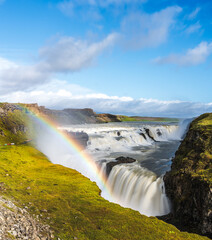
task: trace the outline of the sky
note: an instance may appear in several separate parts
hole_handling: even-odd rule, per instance
[[[37,103],[53,109],[76,108],[92,108],[97,112],[103,112],[119,114],[147,116],[182,117],[193,117],[205,112],[212,112],[212,1],[206,0],[111,0],[0,0],[0,102],[14,102]]]

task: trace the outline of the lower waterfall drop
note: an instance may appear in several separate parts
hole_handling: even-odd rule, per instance
[[[158,177],[152,172],[137,165],[124,164],[126,165],[118,165],[114,166],[110,174],[108,179],[108,183],[112,190],[113,197],[115,197],[115,201],[124,207],[128,207],[138,211],[143,214],[150,216],[159,216],[168,214],[170,211],[170,204],[169,200],[166,196],[164,183],[162,177]]]

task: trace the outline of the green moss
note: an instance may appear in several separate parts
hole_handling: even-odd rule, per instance
[[[188,173],[193,176],[207,182],[212,186],[212,170],[211,172],[212,166],[212,113],[206,113],[194,120],[191,124],[189,131],[187,135],[176,154],[175,161],[174,159],[172,170],[172,174],[176,175],[181,171]]]
[[[29,130],[30,129],[29,124],[31,124],[29,120],[29,117],[24,113],[18,110],[16,110],[12,112],[8,112],[6,115],[0,116],[0,144],[10,143],[12,142],[18,144],[22,142],[28,138],[25,131],[21,128],[24,128],[29,131],[26,132],[30,135],[31,134]]]
[[[1,194],[14,199],[20,207],[27,206],[31,214],[39,215],[41,221],[50,225],[55,232],[55,236],[64,239],[73,239],[75,236],[79,239],[151,239],[205,239],[197,235],[179,232],[176,228],[161,221],[153,217],[149,218],[129,209],[123,208],[116,204],[111,203],[103,199],[99,194],[99,190],[95,183],[90,181],[75,170],[69,169],[59,165],[54,165],[48,161],[44,155],[32,147],[22,145],[18,146],[0,147],[1,154],[0,157],[0,182],[4,182],[4,190],[1,190]]]

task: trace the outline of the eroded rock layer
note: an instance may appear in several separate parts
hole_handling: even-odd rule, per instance
[[[212,113],[203,114],[191,123],[188,133],[180,146],[173,161],[171,171],[166,174],[164,178],[167,193],[173,203],[173,216],[178,226],[182,227],[186,230],[196,231],[208,236],[212,237]]]

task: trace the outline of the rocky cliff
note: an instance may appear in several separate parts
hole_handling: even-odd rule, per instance
[[[74,123],[77,123],[77,119],[81,123],[82,121],[86,122],[92,119],[95,114],[92,109],[71,109],[73,110],[68,109],[60,111],[46,109],[45,107],[41,106],[41,107],[36,104],[18,104],[0,103],[0,144],[9,144],[13,143],[17,144],[24,143],[29,140],[33,138],[33,127],[31,122],[27,113],[31,110],[33,114],[44,116],[52,120],[57,124],[69,124],[73,120],[71,116],[75,111],[74,118]],[[81,143],[82,147],[87,147],[88,136],[86,133],[80,132],[66,132],[70,137],[76,140]],[[71,112],[71,114],[64,114],[67,112]]]
[[[110,114],[99,114],[95,113],[92,109],[88,108],[80,109],[75,109],[71,108],[62,110],[56,110],[48,109],[43,106],[38,106],[38,104],[22,104],[23,107],[25,107],[33,112],[33,113],[42,115],[47,116],[60,125],[80,124],[89,123],[97,123],[116,122],[120,122],[118,116]]]
[[[212,113],[208,113],[202,115],[192,122],[188,132],[177,152],[172,164],[171,171],[167,173],[164,178],[167,193],[173,204],[173,218],[177,226],[184,230],[190,230],[196,232],[212,237]]]
[[[4,103],[0,103],[0,144],[12,143],[17,142],[15,143],[20,143],[27,139],[28,138],[27,134],[30,133],[29,129],[26,122],[27,122],[27,115],[23,113],[23,112],[20,106],[13,104]]]

